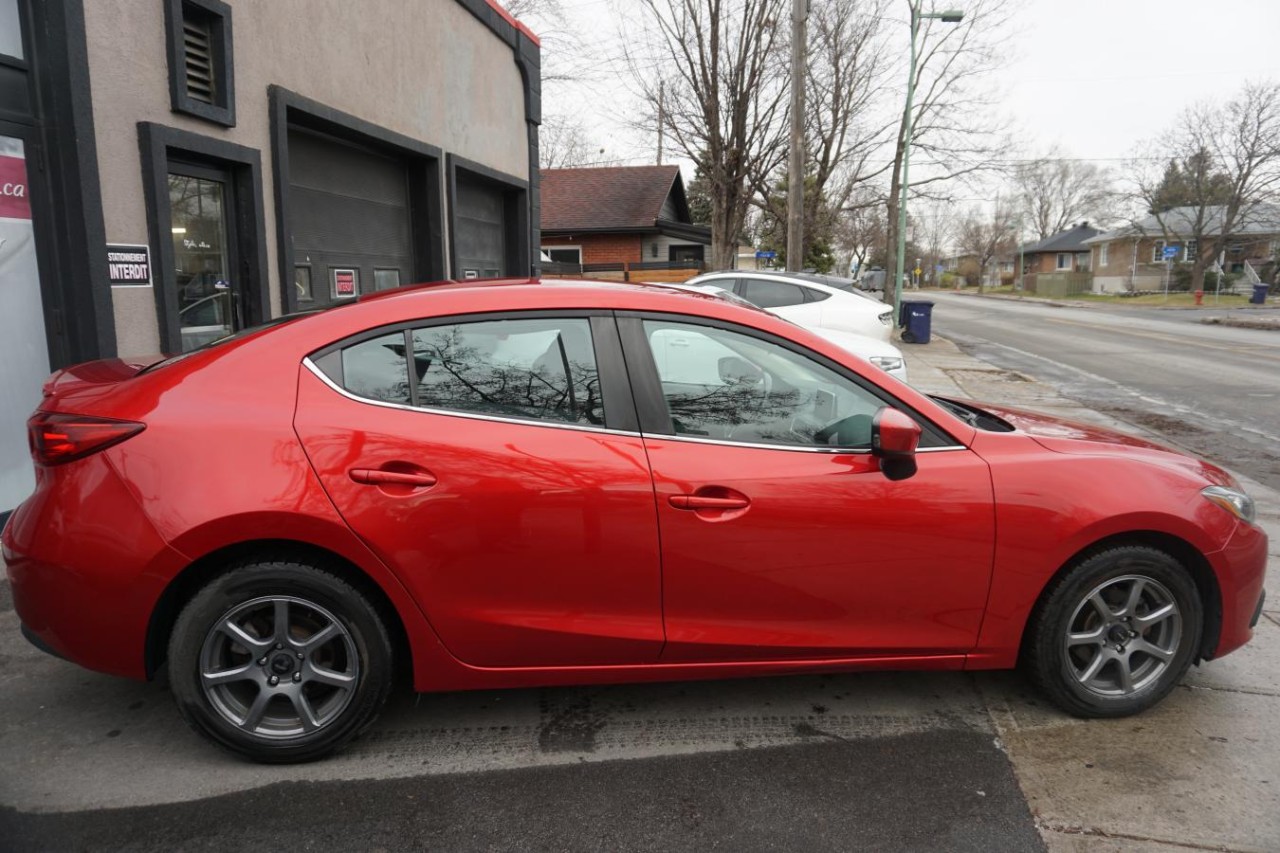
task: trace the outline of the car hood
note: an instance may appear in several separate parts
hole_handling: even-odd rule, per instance
[[[1005,421],[1046,449],[1058,453],[1084,455],[1113,455],[1131,458],[1139,457],[1154,463],[1175,467],[1199,476],[1214,484],[1240,488],[1235,479],[1222,468],[1173,448],[1144,438],[1095,425],[1064,419],[1026,410],[975,402],[974,406],[984,410]]]

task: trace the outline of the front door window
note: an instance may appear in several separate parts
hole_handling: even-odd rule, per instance
[[[224,181],[181,174],[170,174],[168,179],[171,211],[171,234],[173,239],[181,349],[185,352],[230,334],[237,325],[231,256],[226,216],[228,208],[227,185]]]

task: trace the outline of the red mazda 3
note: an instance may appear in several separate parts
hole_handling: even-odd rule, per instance
[[[1009,668],[1019,663],[1058,706],[1081,717],[1133,714],[1164,698],[1192,664],[1244,645],[1261,610],[1267,545],[1248,495],[1220,468],[1135,438],[1023,412],[925,396],[834,345],[771,315],[707,295],[626,284],[505,281],[427,286],[384,292],[323,312],[287,317],[166,361],[96,361],[53,374],[29,428],[38,486],[10,519],[2,539],[16,607],[27,636],[40,647],[92,669],[144,680],[166,666],[180,711],[198,732],[245,757],[276,762],[317,759],[372,724],[400,671],[410,671],[418,691],[721,677],[820,670]]]

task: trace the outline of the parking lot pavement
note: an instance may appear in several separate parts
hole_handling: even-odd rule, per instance
[[[0,586],[0,849],[196,849],[329,848],[386,849],[851,849],[1119,851],[1280,850],[1280,615],[1270,609],[1249,648],[1195,670],[1163,705],[1137,718],[1080,722],[1051,709],[1013,673],[886,673],[397,697],[377,726],[338,757],[308,766],[268,767],[244,763],[207,746],[181,723],[163,684],[138,684],[94,674],[41,654],[21,639],[5,583]],[[944,340],[905,348],[914,382],[929,390],[998,400],[1123,427],[1056,394],[1055,389],[971,359]],[[1274,547],[1280,542],[1280,495],[1255,488]]]

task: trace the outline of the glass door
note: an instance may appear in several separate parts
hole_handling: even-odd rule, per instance
[[[25,438],[25,420],[41,401],[41,385],[50,372],[50,365],[41,285],[38,267],[26,158],[28,149],[21,135],[25,130],[0,122],[0,290],[3,296],[3,309],[0,313],[0,398],[5,402],[0,407],[0,513],[11,509],[28,496],[34,486],[34,474]]]
[[[173,164],[168,179],[172,238],[174,251],[176,295],[182,352],[188,351],[230,334],[243,325],[239,290],[235,272],[237,268],[234,233],[227,216],[234,208],[231,181],[225,173],[201,167]]]

